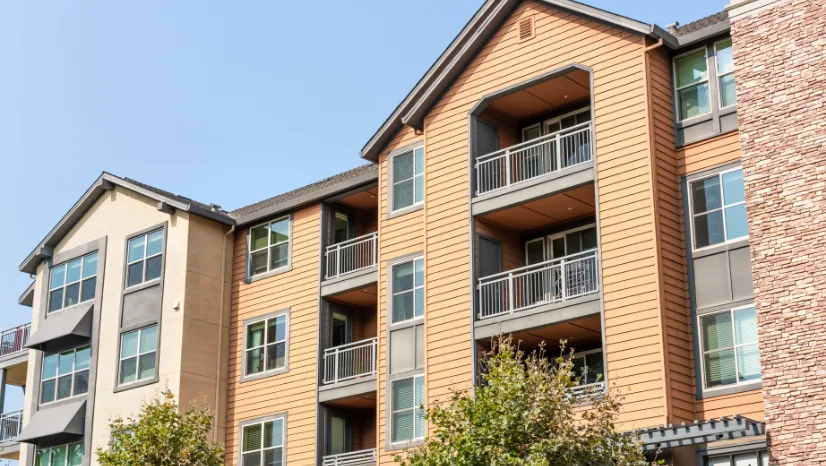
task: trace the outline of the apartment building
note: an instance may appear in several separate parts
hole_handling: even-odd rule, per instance
[[[360,152],[369,164],[232,212],[104,173],[20,266],[37,278],[20,300],[33,308],[32,326],[5,331],[0,349],[0,382],[27,386],[25,412],[4,414],[0,435],[25,464],[95,465],[94,449],[105,444],[108,417],[137,409],[139,402],[167,386],[185,403],[203,398],[217,411],[214,437],[226,443],[226,465],[383,466],[428,435],[422,408],[447,399],[451,390],[472,390],[477,380],[477,360],[500,331],[513,334],[527,350],[567,339],[583,381],[578,390],[622,391],[621,429],[639,432],[646,451],[659,451],[669,465],[821,464],[826,448],[820,435],[826,414],[822,375],[826,345],[818,299],[823,296],[820,260],[825,110],[818,100],[824,84],[822,34],[826,21],[823,1],[736,1],[718,14],[666,29],[568,0],[487,0]]]

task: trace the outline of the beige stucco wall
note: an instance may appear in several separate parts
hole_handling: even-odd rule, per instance
[[[109,435],[108,423],[113,417],[137,414],[142,403],[158,395],[161,390],[168,389],[174,393],[183,407],[189,407],[190,401],[205,402],[211,407],[215,404],[220,354],[218,339],[222,265],[221,241],[226,228],[212,222],[178,211],[170,215],[157,210],[155,201],[128,190],[118,187],[103,195],[54,250],[54,254],[106,237],[107,241],[102,295],[97,384],[95,388],[93,432],[85,434],[92,437],[92,450],[106,446]],[[164,277],[158,364],[159,382],[115,393],[121,298],[125,269],[125,240],[136,232],[167,222]],[[49,275],[43,263],[38,269],[33,308],[33,322],[37,322],[41,304],[41,291]],[[41,353],[32,351],[30,357],[28,384],[35,383],[34,362]],[[21,451],[21,464],[26,464],[34,450],[25,445]],[[31,406],[31,391],[26,392],[25,406]],[[188,257],[191,250],[197,253],[197,258]],[[92,464],[97,464],[93,453]]]

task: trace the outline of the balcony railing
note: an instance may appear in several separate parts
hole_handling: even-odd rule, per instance
[[[323,466],[366,466],[376,464],[376,449],[370,449],[334,455],[324,456],[322,463]]]
[[[586,122],[553,134],[543,136],[488,154],[478,157],[475,165],[476,175],[476,195],[484,194],[587,162],[592,159],[592,139],[593,127],[591,122]]]
[[[0,357],[23,351],[24,351],[24,346],[28,341],[30,334],[30,328],[31,324],[25,324],[20,326],[3,331],[0,335]]]
[[[478,282],[478,317],[482,319],[526,309],[543,304],[562,302],[599,291],[599,275],[596,248],[584,252],[480,278]]]
[[[326,349],[324,353],[324,371],[323,384],[331,384],[375,374],[377,345],[377,338],[373,338]]]
[[[18,412],[5,413],[0,416],[0,444],[12,442],[18,437],[22,429],[23,417],[23,411],[16,411]]]
[[[585,397],[596,394],[600,394],[604,392],[605,388],[605,381],[598,382],[589,384],[579,385],[572,387],[569,391],[570,396],[574,398],[580,398]]]
[[[326,247],[326,279],[331,279],[371,267],[376,265],[377,243],[377,233],[374,232],[363,236],[332,245]]]

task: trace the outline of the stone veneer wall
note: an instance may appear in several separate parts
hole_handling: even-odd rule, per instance
[[[826,464],[826,0],[787,0],[767,9],[732,18],[740,135],[742,143],[753,272],[755,287],[768,438],[772,465],[787,464],[803,465]]]

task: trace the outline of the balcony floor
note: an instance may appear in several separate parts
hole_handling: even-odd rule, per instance
[[[531,308],[503,314],[475,321],[475,339],[489,339],[500,334],[514,333],[553,325],[593,316],[597,316],[596,320],[599,324],[600,304],[600,293],[594,293],[563,302],[542,304]]]

